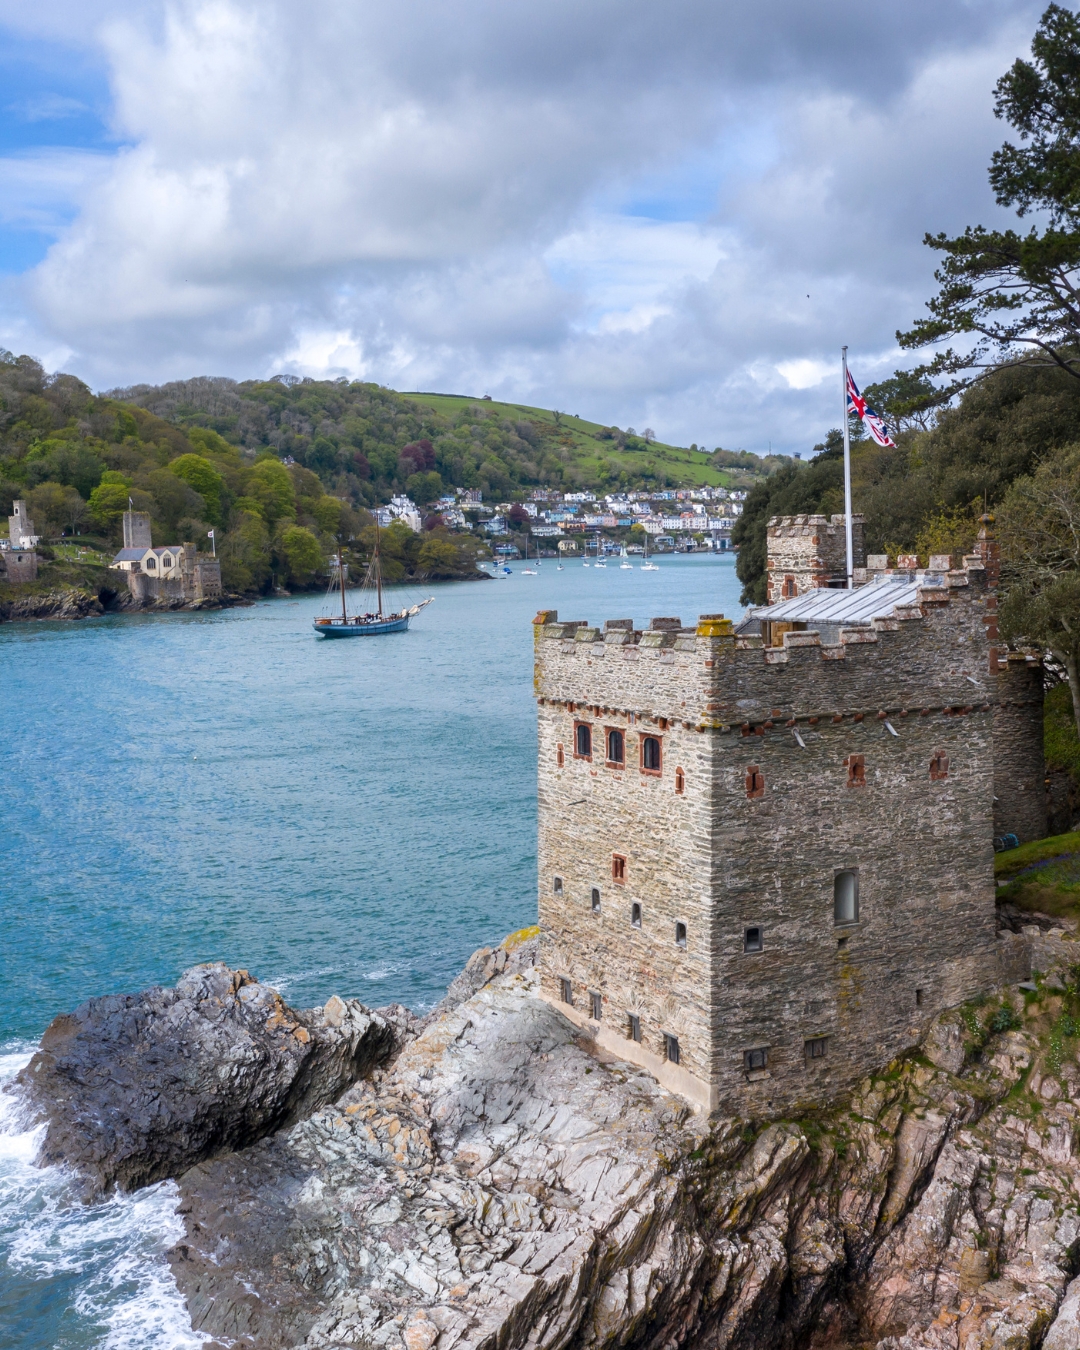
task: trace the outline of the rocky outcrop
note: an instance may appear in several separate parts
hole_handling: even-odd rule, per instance
[[[247,1151],[202,1164],[180,1181],[186,1235],[170,1257],[197,1328],[240,1345],[280,1350],[365,1346],[423,1350],[474,1347],[725,1347],[878,1346],[883,1350],[1080,1346],[1080,1282],[1075,1286],[1080,1168],[1074,1149],[1080,1087],[1073,1023],[1062,1020],[1062,995],[1043,988],[1024,1005],[961,1010],[942,1019],[921,1054],[888,1067],[840,1110],[798,1122],[706,1124],[641,1071],[598,1055],[593,1042],[535,996],[534,976],[528,971],[498,976],[428,1024],[391,1065],[295,1127]]]
[[[104,606],[96,595],[81,589],[63,589],[37,594],[16,594],[9,598],[0,598],[0,621],[15,621],[35,619],[77,620],[105,613]]]
[[[179,1177],[184,1233],[169,1259],[196,1328],[226,1344],[257,1350],[565,1350],[621,1346],[628,1350],[869,1350],[1080,1350],[1080,996],[1071,967],[938,1019],[920,1050],[885,1067],[841,1105],[797,1121],[706,1121],[643,1072],[610,1056],[537,994],[533,937],[475,955],[444,1008],[421,1022],[397,1006],[382,1019],[338,998],[311,1014],[292,1013],[274,993],[221,966],[190,971],[175,989],[95,1003],[54,1025],[24,1079],[48,1110],[54,1154],[129,1185],[134,1166]]]
[[[287,1006],[276,991],[243,972],[216,963],[188,970],[174,988],[155,987],[137,995],[96,998],[50,1024],[31,1063],[19,1074],[11,1090],[22,1097],[29,1114],[47,1120],[40,1161],[70,1166],[86,1177],[90,1191],[127,1190],[181,1174],[194,1164],[224,1151],[240,1149],[318,1109],[387,1057],[395,1042],[390,1024],[355,1001],[333,997],[320,1009],[298,1013]]]

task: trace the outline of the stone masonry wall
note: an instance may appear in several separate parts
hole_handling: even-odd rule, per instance
[[[813,632],[785,634],[784,648],[763,650],[759,639],[734,639],[728,623],[706,617],[694,631],[608,632],[537,616],[536,690],[540,704],[540,918],[546,937],[542,968],[547,996],[557,999],[559,975],[572,979],[575,1001],[592,987],[606,994],[603,1035],[620,1039],[626,1057],[651,1066],[666,1030],[679,1035],[681,1070],[699,1085],[696,1096],[750,1113],[812,1103],[841,1091],[916,1039],[933,1014],[990,986],[997,978],[992,867],[993,725],[986,571],[975,557],[942,588],[921,590],[919,604],[868,626],[841,630],[839,644],[826,648]],[[621,772],[573,761],[572,722],[585,715],[599,728],[614,723],[626,728],[628,764]],[[841,930],[833,922],[833,875],[845,867],[859,870],[859,923]],[[642,783],[631,743],[643,726],[664,736],[663,773]],[[612,913],[611,852],[627,856],[627,881]],[[637,1010],[650,1044],[625,1041],[625,1012]],[[764,951],[743,952],[745,928],[764,928]],[[600,917],[588,911],[588,888],[598,883],[603,897]],[[628,908],[634,898],[643,905],[642,929],[630,929]],[[767,1050],[767,1068],[747,1069],[746,1051]],[[825,1037],[826,1055],[807,1060],[805,1042]],[[688,923],[686,951],[674,945],[674,921]],[[862,756],[860,782],[849,785],[852,756]],[[686,792],[675,794],[675,764],[686,771]],[[563,896],[551,893],[555,875],[563,876]]]
[[[767,532],[768,603],[772,604],[817,588],[846,583],[846,535],[844,515],[832,515],[831,521],[821,514],[773,517],[768,523]],[[864,516],[852,514],[853,567],[865,569]]]
[[[640,705],[643,686],[666,699],[665,707],[700,707],[704,677],[693,629],[640,634],[577,629],[577,639],[557,640],[570,657],[558,699],[539,699],[539,871],[541,924],[549,936],[540,967],[546,995],[559,1002],[561,977],[571,981],[576,1019],[589,1025],[604,1043],[624,1054],[631,1013],[640,1017],[641,1041],[635,1056],[670,1086],[708,1106],[713,1027],[711,956],[711,757],[709,739]],[[642,772],[640,741],[648,734],[661,740],[661,774]],[[609,727],[623,731],[626,758],[621,769],[606,763],[605,742]],[[583,721],[592,727],[593,756],[589,761],[575,756],[575,727]],[[664,1061],[664,1032],[679,1038],[680,1066]],[[604,997],[600,1024],[591,1017],[589,992]],[[612,879],[612,855],[625,858],[625,881]],[[686,924],[686,947],[676,943],[676,922]],[[631,922],[634,901],[642,906],[640,929]],[[592,910],[592,888],[600,890],[600,912]],[[562,894],[555,894],[555,877],[561,879]]]
[[[1036,658],[1010,652],[1005,660],[999,659],[999,671],[995,680],[997,701],[994,713],[995,760],[994,765],[994,834],[998,838],[1011,833],[1022,843],[1045,837],[1047,830],[1047,810],[1043,737],[1043,678],[1041,664]]]

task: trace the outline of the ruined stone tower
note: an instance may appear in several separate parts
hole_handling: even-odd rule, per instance
[[[1039,830],[1038,814],[1002,787],[994,741],[1026,778],[1033,770],[1032,733],[1042,690],[1025,659],[1001,660],[996,646],[995,601],[984,549],[941,577],[889,577],[847,593],[820,588],[799,598],[805,617],[772,625],[766,609],[757,632],[738,636],[722,616],[703,616],[694,626],[663,618],[641,632],[629,621],[609,621],[602,629],[542,612],[535,621],[535,682],[539,721],[539,881],[543,994],[616,1054],[650,1069],[661,1082],[705,1107],[754,1114],[813,1105],[841,1092],[918,1039],[933,1016],[997,983],[992,839],[1012,819],[1017,832]]]

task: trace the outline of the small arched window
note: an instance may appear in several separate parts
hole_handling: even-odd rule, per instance
[[[593,887],[591,890],[591,908],[593,912],[599,913],[601,909],[601,894],[599,888]]]
[[[675,773],[675,793],[681,795],[685,793],[685,776],[684,771],[681,767],[677,767]]]
[[[847,757],[844,762],[848,770],[848,787],[866,786],[864,755],[853,755]]]
[[[171,556],[165,555],[162,560],[163,567],[168,568],[172,568],[173,562]]]
[[[796,595],[796,581],[794,576],[789,575],[784,578],[782,586],[781,595],[783,599],[794,598]]]
[[[564,765],[564,749],[562,743],[558,743],[556,749],[556,755],[557,767],[561,769]]]
[[[948,778],[949,760],[945,752],[937,751],[930,761],[929,774],[931,781],[939,781]]]
[[[578,722],[575,727],[575,757],[587,759],[591,758],[592,751],[591,728],[588,723]]]
[[[157,565],[155,557],[152,555],[148,555],[145,563],[147,570],[156,570]]]
[[[764,797],[765,783],[763,772],[755,763],[747,767],[745,782],[747,797],[751,799]]]
[[[644,772],[657,774],[661,772],[662,755],[660,738],[653,736],[644,736],[641,743],[641,767]]]
[[[624,734],[621,729],[612,728],[607,731],[606,739],[607,743],[607,764],[623,767],[625,759],[624,740]]]
[[[858,873],[854,868],[837,872],[834,876],[834,924],[838,926],[858,923],[859,912],[858,907]]]

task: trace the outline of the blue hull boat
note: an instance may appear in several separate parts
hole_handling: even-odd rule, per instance
[[[346,638],[377,635],[408,630],[410,614],[406,614],[399,616],[368,620],[361,618],[351,618],[346,621],[339,619],[317,619],[312,623],[316,633],[323,638]]]
[[[384,614],[380,556],[380,531],[376,520],[375,549],[361,590],[374,591],[377,601],[376,610],[349,616],[346,603],[346,582],[342,551],[339,544],[337,559],[337,584],[340,590],[341,617],[320,616],[313,621],[313,629],[318,636],[326,638],[350,638],[364,636],[376,636],[407,631],[410,619],[431,602],[432,597],[393,613]],[[327,595],[332,593],[335,585],[332,580]]]

